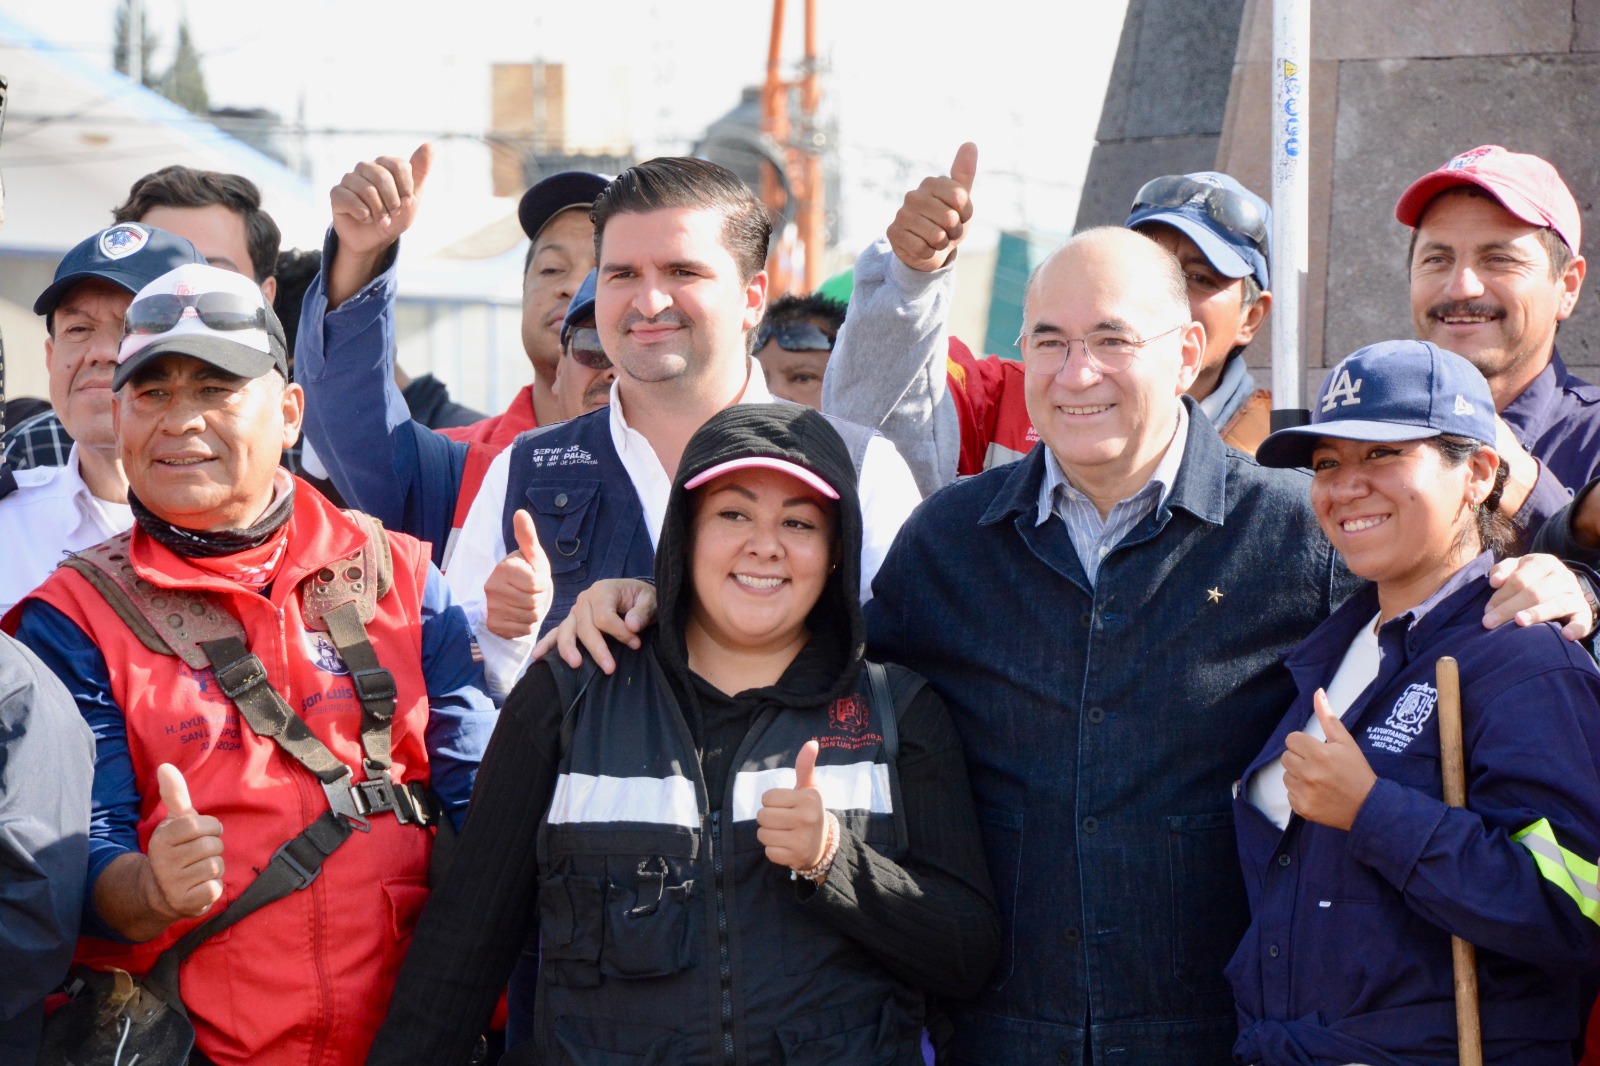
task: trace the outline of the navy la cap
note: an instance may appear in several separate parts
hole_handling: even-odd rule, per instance
[[[1379,442],[1411,441],[1449,434],[1467,437],[1493,446],[1497,438],[1496,414],[1488,384],[1476,367],[1457,354],[1423,341],[1395,340],[1367,346],[1345,358],[1329,374],[1313,409],[1311,424],[1283,429],[1269,435],[1256,450],[1257,462],[1270,467],[1307,467],[1318,439],[1326,438]]]
[[[53,281],[36,300],[33,311],[39,315],[51,314],[70,290],[80,282],[93,278],[104,279],[126,289],[130,294],[136,293],[150,282],[180,265],[207,262],[189,241],[160,229],[133,222],[114,225],[82,241],[64,256],[57,268]]]
[[[586,276],[571,300],[561,327],[560,339],[563,346],[567,341],[568,337],[576,322],[594,316],[597,279],[597,270],[591,270]]]
[[[610,182],[610,178],[594,173],[578,171],[567,171],[554,174],[541,180],[526,191],[519,202],[518,213],[520,225],[530,240],[536,240],[540,231],[558,214],[570,208],[590,208],[598,195]]]
[[[1270,290],[1269,270],[1271,211],[1266,202],[1229,175],[1218,172],[1197,172],[1153,179],[1140,189],[1124,226],[1129,229],[1156,223],[1172,226],[1190,238],[1218,271],[1231,279],[1252,276],[1263,290]]]

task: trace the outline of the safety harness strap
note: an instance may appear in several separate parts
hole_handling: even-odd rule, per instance
[[[268,905],[310,885],[319,874],[323,863],[354,831],[344,819],[329,811],[320,816],[298,835],[282,845],[256,877],[233,902],[187,933],[164,952],[144,980],[145,985],[176,1011],[184,1012],[178,989],[179,966],[201,943]]]
[[[381,665],[369,640],[356,603],[346,602],[328,612],[324,617],[330,637],[349,671],[357,697],[363,706],[362,741],[368,779],[386,775],[392,761],[391,726],[396,704],[397,688],[393,675]]]

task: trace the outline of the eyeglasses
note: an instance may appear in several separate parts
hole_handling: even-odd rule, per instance
[[[1227,231],[1251,242],[1262,252],[1268,233],[1267,220],[1255,203],[1234,191],[1179,175],[1170,175],[1151,180],[1140,189],[1134,201],[1133,211],[1146,206],[1176,208],[1198,201],[1209,219]]]
[[[597,371],[605,371],[613,365],[603,349],[597,329],[590,327],[580,327],[570,331],[568,339],[569,353],[574,360],[584,367]]]
[[[781,349],[788,351],[831,351],[834,341],[816,325],[804,322],[784,322],[775,326],[764,323],[758,328],[755,348],[758,352],[775,338]]]
[[[130,304],[125,315],[124,328],[126,334],[159,334],[169,332],[191,313],[209,328],[221,331],[234,331],[250,329],[269,329],[265,305],[235,292],[214,291],[190,295],[164,294],[151,295]]]
[[[1081,338],[1069,338],[1055,331],[1037,331],[1021,333],[1015,344],[1021,350],[1025,367],[1028,371],[1047,376],[1056,376],[1067,363],[1074,343],[1082,344],[1089,363],[1101,374],[1115,374],[1126,370],[1139,350],[1150,343],[1183,328],[1185,322],[1143,339],[1123,330],[1109,329],[1092,331]]]

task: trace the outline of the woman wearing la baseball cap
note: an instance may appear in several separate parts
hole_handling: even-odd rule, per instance
[[[1600,669],[1550,624],[1483,629],[1489,568],[1512,538],[1497,504],[1505,477],[1495,450],[1494,409],[1486,381],[1467,360],[1428,343],[1396,340],[1361,349],[1333,368],[1307,425],[1272,433],[1256,455],[1263,465],[1310,468],[1312,509],[1351,571],[1368,582],[1288,657],[1300,695],[1234,790],[1236,827],[1253,920],[1229,967],[1243,1028],[1234,1055],[1246,1063],[1457,1063],[1451,935],[1477,945],[1484,1062],[1569,1063],[1580,1020],[1577,976],[1600,960],[1600,903],[1592,860],[1600,851]],[[1442,796],[1435,669],[1441,655],[1459,662],[1467,789],[1466,808],[1447,807]]]

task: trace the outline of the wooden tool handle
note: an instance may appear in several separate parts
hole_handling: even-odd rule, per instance
[[[1436,710],[1440,743],[1444,798],[1451,807],[1464,807],[1466,794],[1465,769],[1458,664],[1449,656],[1439,658],[1436,668],[1437,705]],[[1482,1066],[1483,1061],[1474,945],[1452,935],[1452,957],[1458,1033],[1458,1060],[1461,1066]]]

